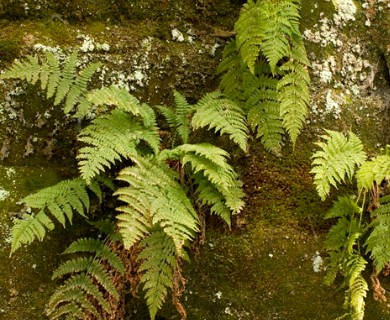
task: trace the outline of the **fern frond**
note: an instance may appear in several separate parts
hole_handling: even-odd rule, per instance
[[[102,87],[104,88],[94,90],[87,95],[87,99],[95,106],[99,106],[103,105],[110,106],[115,106],[119,109],[126,111],[136,116],[140,114],[140,102],[124,88],[120,88],[114,85],[109,86],[111,87]]]
[[[142,272],[141,281],[144,285],[143,288],[146,293],[145,295],[151,319],[154,320],[157,312],[161,307],[167,295],[167,288],[171,289],[173,286],[173,272],[177,265],[175,249],[175,244],[171,238],[165,233],[161,231],[154,231],[140,242],[140,247],[144,248],[138,256],[138,260],[142,261],[138,271]]]
[[[19,79],[24,80],[34,85],[39,79],[41,71],[41,65],[40,65],[37,57],[33,56],[27,56],[24,61],[16,60],[10,68],[0,75],[0,79]]]
[[[202,174],[194,175],[195,180],[195,184],[197,184],[196,194],[203,206],[204,205],[210,207],[210,212],[217,215],[223,219],[230,227],[231,223],[231,216],[240,212],[244,206],[244,202],[243,200],[244,194],[242,190],[241,185],[238,180],[237,184],[228,188],[221,188],[218,186],[213,184],[206,178]]]
[[[222,134],[228,134],[233,141],[238,144],[242,150],[246,151],[247,147],[248,130],[244,113],[241,107],[240,107],[232,101],[223,97],[223,95],[219,92],[214,92],[206,95],[196,104],[196,111],[192,119],[192,125],[195,129],[207,127],[215,129],[215,132],[219,132]]]
[[[157,152],[159,148],[159,137],[157,132],[144,127],[128,113],[122,110],[113,110],[110,114],[101,116],[92,121],[92,124],[83,129],[79,136],[79,140],[89,145],[80,149],[77,157],[79,160],[79,168],[83,179],[88,183],[98,174],[122,158],[130,158],[139,154],[138,145],[142,140],[148,143],[154,152]]]
[[[390,250],[389,252],[390,244],[390,204],[384,204],[374,211],[372,215],[376,217],[375,223],[372,231],[366,241],[365,244],[367,248],[367,253],[371,253],[370,257],[374,260],[376,267],[377,273],[380,273],[385,266],[390,262]]]
[[[102,265],[96,260],[92,257],[82,257],[70,260],[65,262],[57,268],[53,274],[52,279],[60,278],[65,275],[81,272],[83,272],[96,280],[111,296],[117,300],[119,299],[119,295],[117,290],[115,286],[112,282],[108,273]]]
[[[287,72],[278,83],[277,88],[279,92],[280,108],[280,115],[283,120],[283,126],[287,131],[294,145],[298,135],[303,126],[308,111],[307,106],[310,100],[309,91],[310,80],[308,72],[304,65],[301,64],[294,60],[284,63],[280,70]]]
[[[75,241],[65,250],[64,254],[73,254],[77,253],[88,254],[93,254],[93,256],[83,257],[72,259],[65,262],[58,267],[53,274],[53,279],[60,278],[64,276],[68,278],[62,286],[56,289],[50,299],[46,312],[51,319],[56,319],[62,315],[66,315],[70,319],[78,318],[81,309],[83,315],[82,320],[86,315],[90,315],[97,319],[103,319],[102,312],[110,313],[111,309],[110,304],[112,300],[119,301],[119,295],[112,274],[117,272],[123,276],[125,272],[125,268],[123,262],[115,252],[103,241],[91,238],[83,238]],[[96,222],[97,225],[102,226],[111,233],[113,232],[108,225],[108,220]]]
[[[327,213],[324,218],[327,219],[345,217],[347,218],[352,217],[360,212],[360,208],[359,207],[355,201],[352,195],[348,195],[350,196],[346,196],[338,197],[337,201],[334,202],[332,207]]]
[[[182,252],[182,247],[185,242],[193,238],[194,234],[198,229],[198,218],[189,199],[183,189],[176,180],[177,176],[174,172],[163,163],[159,162],[152,158],[138,158],[133,160],[136,165],[122,170],[119,175],[118,179],[126,182],[131,186],[118,189],[115,193],[126,205],[117,209],[123,213],[117,216],[119,220],[118,224],[120,233],[122,234],[125,247],[129,248],[138,240],[149,234],[150,228],[156,225],[160,225],[165,233],[171,236],[177,248],[177,252]]]
[[[351,239],[351,235],[358,234],[359,228],[359,221],[356,219],[349,220],[349,219],[345,217],[340,217],[337,222],[329,231],[326,237],[325,243],[325,247],[328,251],[337,250],[342,249],[340,248],[346,249],[349,244]]]
[[[92,63],[88,64],[86,68],[82,70],[74,81],[73,85],[71,86],[67,95],[66,96],[66,102],[64,108],[64,112],[67,113],[71,112],[75,106],[81,99],[85,99],[85,95],[87,92],[87,87],[88,83],[92,77],[97,71],[101,67],[101,63]],[[81,113],[79,108],[77,116],[81,116],[86,115]],[[82,108],[86,109],[85,107]],[[91,108],[87,109],[88,110]]]
[[[77,62],[78,58],[77,51],[74,51],[67,59],[64,66],[58,85],[55,97],[54,104],[55,105],[57,105],[61,103],[68,93],[75,80],[76,76]]]
[[[380,155],[370,161],[366,161],[358,170],[356,174],[358,188],[360,189],[370,190],[374,186],[374,182],[379,185],[383,180],[390,180],[390,155]]]
[[[102,259],[107,261],[112,267],[122,274],[125,272],[124,268],[123,263],[119,257],[101,240],[93,238],[81,238],[71,243],[71,245],[62,253],[65,254],[85,252],[94,253],[96,258]]]
[[[163,106],[158,107],[170,126],[174,131],[174,141],[177,134],[179,136],[182,143],[188,143],[189,136],[191,129],[191,125],[190,116],[193,112],[195,110],[195,106],[189,104],[184,96],[178,92],[174,91],[175,109]]]
[[[364,259],[360,254],[353,254],[347,262],[349,282],[349,287],[348,292],[350,297],[349,302],[352,310],[351,311],[352,319],[357,320],[363,320],[364,316],[365,303],[365,299],[368,290],[368,286],[365,280],[362,275],[362,273],[365,269],[367,263]]]
[[[81,109],[77,111],[77,116],[84,116],[89,110],[91,105],[85,98],[88,83],[92,77],[101,65],[100,63],[92,63],[87,65],[87,67],[78,74],[77,71],[77,60],[78,62],[77,50],[67,58],[62,69],[58,58],[51,52],[45,52],[45,57],[40,61],[35,57],[29,55],[25,61],[16,61],[10,69],[0,76],[1,79],[5,79],[16,78],[21,79],[33,84],[40,80],[42,90],[47,90],[47,98],[55,97],[54,101],[54,105],[58,105],[65,99],[64,113],[70,113],[78,103]]]
[[[63,181],[53,186],[41,190],[34,194],[25,197],[22,201],[27,207],[40,210],[36,216],[25,214],[22,220],[16,220],[11,232],[11,254],[24,244],[29,244],[36,239],[42,240],[46,234],[46,229],[51,230],[55,227],[51,217],[46,214],[49,213],[65,227],[66,219],[72,224],[73,214],[73,210],[85,217],[89,209],[89,196],[87,192],[86,186],[81,179],[72,179]]]
[[[199,144],[184,144],[172,150],[171,149],[172,155],[177,154],[182,164],[184,165],[188,162],[190,164],[194,173],[201,172],[214,184],[224,187],[228,187],[234,185],[234,181],[237,179],[237,175],[232,167],[226,162],[229,155],[225,150],[207,143],[201,143]]]
[[[51,319],[55,319],[54,312],[59,309],[59,306],[70,301],[74,301],[74,297],[73,290],[82,290],[85,296],[87,294],[102,307],[105,312],[110,312],[110,305],[104,297],[102,293],[93,281],[93,279],[85,274],[77,274],[66,280],[62,286],[58,287],[50,298],[46,312],[50,317]],[[72,310],[67,313],[73,314]]]
[[[265,25],[265,21],[267,17],[262,15],[262,10],[267,13],[267,8],[265,8],[268,1],[264,2],[264,1],[255,3],[254,1],[249,0],[243,7],[234,28],[237,34],[236,39],[236,44],[242,58],[252,73],[254,73],[254,66],[259,54],[263,40],[266,26]]]
[[[331,184],[332,185],[337,188],[337,184],[346,180],[347,179],[351,179],[355,171],[355,168],[363,164],[365,160],[366,156],[363,150],[362,144],[359,138],[349,131],[348,138],[341,133],[329,130],[325,130],[327,134],[320,137],[326,141],[315,143],[322,149],[313,155],[312,168],[311,173],[315,173],[314,181],[318,193],[323,201],[329,193]]]

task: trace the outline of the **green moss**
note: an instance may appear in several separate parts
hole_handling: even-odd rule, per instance
[[[18,57],[21,49],[21,45],[19,40],[17,39],[0,39],[0,68],[5,66],[12,62],[13,62],[14,59]]]

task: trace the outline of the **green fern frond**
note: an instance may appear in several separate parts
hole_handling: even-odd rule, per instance
[[[171,151],[172,155],[176,154],[184,166],[187,162],[191,165],[193,173],[201,172],[213,183],[222,187],[228,187],[234,185],[234,181],[237,179],[237,175],[232,167],[226,162],[229,155],[225,150],[207,143],[202,143],[198,144],[184,144],[172,150]]]
[[[244,206],[244,202],[243,200],[244,194],[242,190],[241,185],[239,182],[236,185],[229,188],[220,188],[212,183],[206,178],[203,175],[199,174],[194,176],[196,186],[197,184],[196,194],[202,204],[209,207],[211,213],[221,217],[230,227],[231,223],[231,216],[240,212]]]
[[[119,109],[126,111],[136,116],[140,114],[140,102],[124,88],[120,88],[114,85],[109,86],[111,87],[102,87],[104,88],[94,90],[87,95],[87,99],[95,106],[99,106],[103,105],[108,106],[115,106]]]
[[[81,99],[85,100],[84,104],[88,101],[85,99],[85,95],[87,92],[87,87],[88,83],[92,77],[98,70],[102,65],[99,63],[92,63],[88,64],[86,68],[82,70],[74,81],[73,85],[71,86],[67,95],[66,96],[66,102],[64,108],[64,113],[70,113],[80,100]],[[79,108],[77,116],[84,116],[84,115]],[[90,110],[90,105],[87,107],[82,106],[84,110]]]
[[[287,72],[278,83],[277,88],[279,92],[280,108],[280,115],[283,120],[283,126],[287,131],[294,145],[298,135],[303,126],[308,111],[307,106],[310,100],[309,91],[310,80],[308,72],[304,65],[298,63],[294,60],[284,63],[280,70]]]
[[[86,186],[81,179],[72,179],[63,181],[53,186],[41,190],[34,194],[25,197],[22,201],[26,207],[40,210],[36,215],[25,214],[22,220],[16,220],[11,232],[11,254],[25,244],[29,244],[36,239],[42,240],[46,234],[46,229],[51,230],[55,227],[51,217],[46,214],[49,213],[65,227],[66,219],[72,224],[73,214],[73,210],[85,217],[89,209],[89,196],[87,192]]]
[[[249,68],[252,73],[254,72],[254,64],[258,57],[260,51],[260,47],[263,40],[265,27],[264,25],[264,21],[262,21],[262,16],[260,6],[253,1],[249,0],[243,7],[240,14],[239,18],[235,24],[234,29],[237,34],[236,39],[237,47],[244,61]]]
[[[81,257],[75,259],[69,260],[65,262],[57,268],[53,274],[52,279],[60,278],[65,275],[82,272],[95,279],[111,296],[117,300],[119,299],[119,294],[114,284],[113,284],[107,271],[97,260],[92,257]]]
[[[348,138],[341,133],[329,130],[325,130],[327,134],[320,137],[326,141],[315,143],[322,149],[313,155],[312,168],[311,173],[315,173],[314,181],[318,193],[323,201],[329,193],[331,184],[332,185],[337,188],[337,184],[346,180],[352,178],[356,168],[364,163],[366,156],[363,150],[362,144],[359,138],[349,131]]]
[[[356,202],[354,200],[352,195],[348,195],[350,196],[343,196],[338,197],[337,201],[334,202],[332,207],[327,213],[325,216],[325,219],[337,218],[344,217],[348,218],[360,213],[360,209]]]
[[[237,46],[244,61],[248,66],[251,72],[254,73],[254,67],[257,59],[261,52],[267,59],[270,65],[272,71],[274,74],[276,66],[281,59],[290,55],[290,40],[294,34],[299,34],[299,6],[297,1],[288,0],[275,2],[271,0],[259,1],[255,2],[250,0],[245,4],[235,25]]]
[[[222,134],[228,134],[233,141],[238,144],[242,150],[246,151],[247,147],[248,130],[244,113],[241,107],[240,107],[232,101],[223,97],[223,95],[219,92],[214,92],[206,95],[196,104],[196,111],[192,119],[192,125],[195,129],[200,128],[208,127],[209,129],[214,128],[215,132],[219,132]]]
[[[71,243],[71,245],[62,253],[65,254],[85,252],[94,253],[96,258],[102,259],[107,261],[113,268],[117,270],[123,275],[125,271],[123,263],[119,257],[101,240],[93,238],[81,238]]]
[[[79,168],[83,179],[88,183],[98,174],[122,158],[130,158],[139,154],[137,147],[142,140],[148,143],[154,152],[158,152],[160,139],[157,132],[144,127],[128,113],[122,110],[113,110],[110,114],[101,116],[95,119],[90,125],[83,129],[79,136],[79,140],[89,145],[81,148],[77,157],[79,160]]]
[[[98,303],[106,312],[110,312],[110,306],[99,289],[90,277],[84,274],[77,274],[65,281],[64,285],[58,288],[50,298],[47,311],[49,314],[55,310],[56,310],[59,304],[68,301],[72,301],[72,295],[69,291],[71,292],[76,289],[82,289],[84,293],[89,295],[95,299]],[[70,311],[69,313],[74,313]]]
[[[111,277],[114,271],[124,276],[125,270],[124,264],[117,254],[113,252],[109,246],[103,241],[91,238],[83,238],[75,241],[65,250],[64,254],[73,254],[77,253],[90,254],[94,256],[83,257],[72,259],[65,262],[58,267],[53,274],[53,279],[60,278],[64,276],[68,278],[63,285],[56,289],[50,299],[46,312],[51,319],[56,319],[62,315],[66,315],[67,319],[78,319],[81,310],[83,315],[82,320],[86,315],[90,315],[97,319],[103,319],[101,312],[110,313],[111,309],[110,304],[113,299],[119,302],[119,295],[114,281]],[[108,220],[96,222],[97,225],[102,226],[107,230]]]
[[[359,221],[356,219],[349,220],[349,219],[345,217],[340,217],[337,222],[329,231],[326,237],[325,244],[325,248],[329,251],[342,249],[343,247],[345,250],[349,243],[350,237],[353,234],[358,234],[359,228]]]
[[[368,286],[365,280],[362,275],[362,273],[365,269],[367,262],[360,254],[353,254],[347,262],[349,283],[349,287],[348,291],[349,295],[349,302],[351,309],[352,320],[363,320],[364,316],[365,303],[365,299],[368,290]]]
[[[65,99],[64,113],[70,113],[78,103],[82,111],[78,109],[77,116],[84,116],[89,110],[91,105],[85,98],[88,83],[101,65],[100,63],[91,63],[83,70],[78,75],[77,70],[77,63],[78,59],[77,50],[67,58],[62,69],[58,58],[51,52],[45,52],[45,56],[39,62],[36,57],[28,56],[25,61],[17,61],[12,65],[10,69],[0,76],[1,79],[9,79],[13,78],[21,79],[33,84],[40,80],[42,90],[47,90],[47,99],[54,97],[54,105],[58,105]]]
[[[366,161],[358,170],[356,174],[358,188],[360,189],[370,190],[374,186],[374,182],[380,184],[384,180],[390,180],[390,155],[380,155],[370,161]]]
[[[390,253],[389,249],[390,245],[390,204],[383,204],[371,214],[377,218],[374,221],[373,229],[366,241],[365,245],[367,248],[367,253],[371,253],[370,257],[374,260],[376,267],[377,273],[380,273],[385,266],[390,262]]]
[[[170,127],[174,129],[175,137],[177,134],[180,138],[182,143],[188,143],[189,136],[191,129],[190,115],[192,114],[195,108],[194,106],[189,104],[183,95],[176,91],[174,91],[175,109],[170,108],[162,106],[158,106],[160,110],[166,119]]]
[[[74,82],[75,81],[77,65],[78,58],[77,51],[74,51],[67,59],[64,66],[58,85],[55,97],[54,104],[54,105],[58,105],[65,98]]]
[[[176,173],[166,166],[164,162],[159,162],[152,158],[138,158],[133,160],[136,165],[122,170],[117,178],[128,183],[129,187],[120,188],[115,193],[126,205],[117,209],[123,213],[117,216],[118,220],[119,232],[122,234],[125,247],[129,249],[136,241],[141,239],[150,232],[150,228],[155,225],[159,225],[163,228],[164,232],[171,236],[177,248],[177,252],[182,252],[182,245],[188,240],[192,239],[194,235],[198,230],[198,218],[189,199],[181,186],[176,181],[177,177]]]
[[[153,231],[149,236],[143,239],[140,243],[140,247],[144,248],[138,256],[138,260],[142,261],[139,270],[142,274],[140,282],[144,284],[143,288],[146,293],[145,295],[151,319],[154,320],[157,312],[161,307],[167,296],[167,289],[172,289],[173,285],[173,272],[177,265],[175,248],[175,244],[171,238],[165,233],[161,231]]]

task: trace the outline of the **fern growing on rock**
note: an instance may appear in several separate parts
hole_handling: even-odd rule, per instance
[[[24,61],[17,61],[4,73],[0,75],[0,79],[19,79],[24,80],[34,85],[40,80],[40,89],[47,92],[47,99],[54,97],[54,105],[58,105],[64,101],[64,113],[71,113],[76,108],[76,117],[83,116],[90,110],[91,104],[86,98],[86,94],[88,91],[88,83],[100,67],[101,63],[91,63],[78,73],[77,69],[78,55],[76,50],[66,60],[62,67],[58,58],[51,52],[45,52],[44,57],[40,58],[33,56],[28,56]]]
[[[272,150],[281,146],[282,132],[287,131],[294,145],[298,135],[303,126],[309,101],[309,90],[310,80],[307,69],[309,63],[301,34],[299,30],[299,0],[268,0],[256,1],[250,0],[244,6],[238,20],[235,25],[236,38],[225,47],[222,60],[218,70],[222,77],[220,87],[227,96],[241,104],[248,115],[248,122],[266,148]]]
[[[63,254],[83,254],[82,257],[70,259],[60,265],[54,273],[52,279],[58,279],[65,278],[64,284],[58,287],[52,295],[47,306],[46,313],[50,319],[83,319],[87,318],[98,319],[105,319],[105,315],[112,314],[112,307],[113,303],[118,303],[120,299],[120,294],[117,290],[114,275],[117,273],[123,276],[125,272],[125,265],[119,256],[114,252],[110,246],[112,239],[120,239],[115,233],[111,233],[103,240],[92,238],[84,238],[76,240],[67,248]]]
[[[74,211],[85,217],[89,210],[90,204],[89,195],[87,191],[87,187],[83,180],[76,178],[76,179],[63,181],[53,186],[41,190],[24,198],[22,201],[26,208],[26,212],[30,211],[30,213],[24,213],[22,219],[16,219],[11,231],[11,254],[23,245],[32,243],[36,239],[43,241],[47,230],[53,230],[55,226],[53,218],[65,227],[67,219],[72,224]],[[99,185],[94,183],[92,187],[93,191],[99,196],[101,192]]]
[[[348,138],[341,133],[332,131],[326,131],[326,135],[320,137],[325,141],[316,143],[321,149],[313,155],[312,171],[319,196],[324,200],[329,194],[331,184],[336,188],[343,183],[356,177],[357,187],[357,194],[339,197],[325,217],[329,219],[337,219],[336,224],[329,230],[325,243],[325,247],[329,253],[327,272],[325,283],[329,284],[333,283],[339,273],[345,278],[341,286],[346,287],[346,297],[344,307],[348,312],[340,318],[349,317],[354,320],[360,320],[364,319],[365,299],[369,288],[363,273],[366,269],[367,261],[364,255],[369,254],[374,267],[371,276],[374,294],[374,298],[386,301],[385,292],[380,283],[378,276],[390,266],[390,256],[388,250],[390,242],[389,196],[381,197],[381,184],[390,180],[390,156],[386,154],[379,155],[370,160],[366,160],[366,156],[360,139],[352,133],[348,133]]]

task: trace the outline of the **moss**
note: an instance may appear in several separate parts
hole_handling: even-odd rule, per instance
[[[19,40],[15,39],[0,39],[0,68],[4,67],[10,63],[13,62],[14,59],[18,57],[21,50],[21,45]]]

